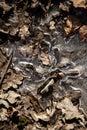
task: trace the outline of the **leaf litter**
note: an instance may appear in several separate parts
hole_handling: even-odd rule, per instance
[[[81,104],[83,100],[81,98],[85,99],[85,90],[80,87],[83,85],[77,84],[77,81],[82,81],[84,77],[87,78],[85,72],[86,68],[83,64],[79,65],[80,61],[79,60],[80,51],[78,51],[82,48],[81,44],[78,48],[78,43],[74,50],[71,42],[69,46],[66,45],[60,30],[65,31],[65,38],[69,38],[74,34],[78,32],[81,41],[86,41],[86,27],[81,20],[78,13],[77,8],[82,8],[81,13],[83,13],[86,8],[86,2],[83,0],[79,3],[73,0],[61,2],[61,1],[58,2],[49,0],[45,2],[36,0],[26,1],[26,2],[19,0],[20,1],[7,2],[3,0],[0,4],[1,15],[0,18],[0,24],[4,26],[0,26],[0,41],[1,45],[0,54],[0,128],[5,130],[9,129],[20,130],[20,129],[27,130],[31,129],[34,130],[70,130],[74,129],[77,130],[79,129],[84,130],[87,128],[87,118],[85,109],[81,108]],[[70,14],[70,8],[76,9],[72,12],[76,14],[74,15]],[[81,56],[85,56],[85,50],[86,46],[84,46],[82,51],[84,52]],[[11,48],[13,49],[11,52]],[[7,53],[7,49],[9,53]],[[8,123],[10,124],[8,127]]]

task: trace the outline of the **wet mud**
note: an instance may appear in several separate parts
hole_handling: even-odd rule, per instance
[[[23,44],[19,43],[19,42],[4,44],[4,48],[8,53],[11,48],[13,49],[13,65],[15,69],[19,71],[19,70],[23,72],[25,78],[23,82],[23,83],[19,89],[20,92],[23,93],[27,90],[27,91],[31,91],[35,96],[37,91],[37,90],[40,85],[49,77],[50,73],[56,69],[59,69],[65,73],[67,73],[66,74],[63,79],[59,82],[61,88],[68,93],[68,90],[72,88],[76,90],[81,92],[80,103],[80,107],[87,115],[87,98],[86,100],[87,94],[87,43],[79,40],[79,36],[76,34],[69,38],[70,39],[65,40],[64,37],[62,29],[56,27],[56,29],[51,31],[45,26],[40,26],[36,28],[37,32],[42,35],[42,39],[41,40],[39,36],[38,38],[36,46],[36,55],[32,54],[32,42],[31,44],[29,40],[29,43]],[[43,64],[41,60],[38,59],[40,51],[44,51],[44,52],[48,53],[49,63],[48,65]],[[38,50],[39,47],[37,46],[41,46],[43,50]],[[62,97],[65,96],[64,92],[63,94],[62,92]],[[34,38],[29,39],[32,40],[33,42]],[[78,73],[76,72],[74,71],[78,71]],[[74,90],[69,90],[72,91]]]

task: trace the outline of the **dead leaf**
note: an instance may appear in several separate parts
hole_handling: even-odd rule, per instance
[[[12,7],[7,4],[6,3],[6,2],[2,0],[1,2],[0,0],[0,7],[3,8],[3,12],[4,10],[3,14],[4,13],[8,11],[12,8]]]
[[[9,69],[4,80],[3,81],[2,87],[4,90],[8,90],[10,87],[17,88],[19,84],[20,85],[22,82],[23,78],[23,74],[20,72],[18,72],[13,69]]]
[[[84,40],[83,41],[87,40],[87,25],[83,25],[79,30],[79,34],[80,40]]]
[[[55,22],[54,21],[50,21],[49,25],[49,29],[52,30],[56,29],[55,28]]]
[[[0,121],[6,121],[8,116],[7,111],[5,108],[1,108],[0,111]]]
[[[69,8],[70,8],[66,1],[65,2],[61,2],[59,6],[59,7],[61,10],[69,12]]]
[[[19,100],[21,96],[15,92],[13,91],[8,91],[7,101],[11,104],[14,104],[19,97]]]
[[[19,33],[19,37],[20,35],[21,39],[25,39],[26,36],[27,38],[30,34],[30,33],[27,26],[25,24],[24,26],[20,28]]]
[[[74,129],[74,125],[72,124],[67,124],[66,126],[65,124],[65,129],[68,130],[73,130]]]
[[[40,60],[42,61],[43,65],[50,65],[50,60],[48,54],[42,53],[41,54],[39,57]]]
[[[13,69],[11,68],[13,67],[10,67],[12,59],[12,51],[10,52],[9,57],[8,57],[4,51],[5,50],[1,50],[0,48],[0,85],[2,85],[2,87],[5,91],[6,90],[11,87],[16,88],[17,88],[17,85],[20,85],[22,82],[23,78],[23,74],[20,72],[18,72]]]
[[[78,107],[79,106],[74,106],[72,102],[71,102],[69,98],[65,97],[62,101],[57,104],[57,108],[62,110],[62,114],[66,115],[65,116],[66,121],[67,120],[76,119],[81,119],[82,122],[84,122],[84,118],[83,114],[79,112]]]
[[[32,117],[35,121],[38,121],[40,119],[44,121],[49,121],[50,119],[49,114],[48,116],[46,112],[37,113],[33,111],[30,112],[30,113]]]
[[[87,2],[86,4],[87,1],[85,0],[78,0],[80,1],[76,0],[70,0],[73,2],[73,6],[77,8],[78,7],[83,8],[87,8]]]
[[[31,55],[32,55],[33,51],[33,46],[32,45],[28,46],[30,45],[22,45],[24,46],[20,46],[18,49],[20,53],[21,54],[25,57]]]
[[[9,106],[8,102],[3,99],[0,99],[0,106],[4,106],[5,108],[9,108]],[[0,98],[2,98],[1,96]]]
[[[64,28],[66,35],[67,36],[68,36],[74,33],[80,28],[81,24],[79,19],[75,16],[71,15],[70,17],[69,15],[66,21],[66,26]]]
[[[1,100],[0,100],[0,104],[3,103],[4,106],[6,106],[8,108],[8,102],[11,104],[14,104],[16,102],[16,99],[20,99],[21,96],[20,96],[20,94],[18,94],[18,93],[11,90],[6,93],[3,93],[3,91],[0,96],[0,98]],[[7,102],[7,101],[9,101]],[[6,102],[5,101],[6,101]]]
[[[31,7],[32,8],[36,8],[39,4],[40,3],[36,0],[32,0]]]

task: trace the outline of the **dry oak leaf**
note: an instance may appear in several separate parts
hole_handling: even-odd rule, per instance
[[[8,116],[7,111],[5,108],[1,108],[3,109],[0,109],[0,121],[6,121]]]
[[[20,86],[22,83],[23,78],[23,74],[20,72],[18,72],[13,69],[9,69],[6,75],[6,76],[3,81],[2,87],[4,90],[8,90],[10,87],[17,88],[19,84]]]
[[[50,65],[50,60],[48,54],[42,53],[41,54],[39,57],[40,60],[42,61],[43,65]]]
[[[9,91],[8,93],[7,100],[10,104],[14,104],[15,103],[18,98],[19,100],[21,96],[17,93],[13,91]]]
[[[8,102],[3,99],[0,99],[0,107],[3,106],[1,107],[9,108],[9,106]]]
[[[74,7],[77,7],[75,8],[79,7],[82,8],[80,7],[84,8],[87,8],[87,1],[85,0],[71,0],[73,3]]]
[[[67,124],[66,126],[65,124],[65,129],[68,130],[74,130],[74,125],[72,124]]]
[[[38,121],[39,119],[45,121],[49,121],[50,120],[50,116],[46,114],[48,113],[44,112],[37,113],[34,111],[30,111],[30,113],[32,117],[35,121]]]
[[[66,34],[66,36],[73,33],[80,28],[81,24],[79,19],[76,17],[72,15],[70,17],[69,15],[66,21],[66,27],[65,25],[64,30]]]
[[[84,40],[82,41],[87,40],[87,25],[83,25],[79,30],[79,34],[80,40]]]
[[[65,2],[61,2],[59,6],[59,7],[61,10],[69,12],[69,6],[66,2],[65,0]]]
[[[19,37],[20,35],[21,39],[26,39],[24,38],[30,35],[30,33],[27,26],[25,24],[24,26],[20,28],[19,33]]]
[[[0,105],[4,104],[3,105],[7,108],[9,107],[8,101],[10,104],[14,104],[18,98],[19,100],[21,96],[20,97],[20,93],[19,95],[18,93],[11,90],[6,93],[3,93],[3,91],[0,95]]]
[[[57,104],[57,108],[62,110],[63,115],[65,115],[65,119],[67,120],[76,119],[80,119],[83,123],[84,121],[84,115],[83,114],[79,112],[78,106],[74,106],[70,99],[66,97],[62,100],[60,100],[62,101]]]

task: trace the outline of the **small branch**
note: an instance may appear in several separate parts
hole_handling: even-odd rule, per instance
[[[4,70],[3,71],[2,75],[1,76],[0,85],[0,89],[2,84],[2,83],[6,74],[9,67],[11,63],[13,54],[13,50],[11,50],[9,55],[9,59],[6,65]]]

